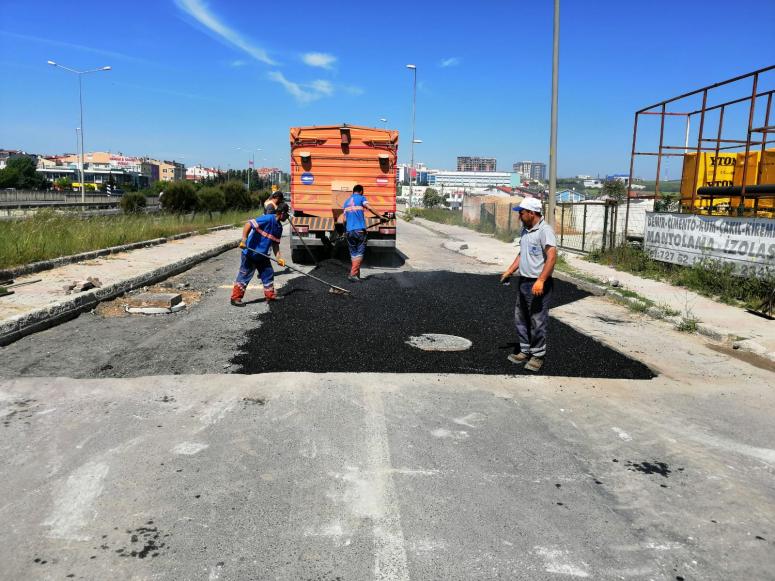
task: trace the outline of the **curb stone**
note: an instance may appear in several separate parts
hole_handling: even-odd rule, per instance
[[[26,314],[13,317],[0,324],[0,346],[5,346],[27,335],[46,329],[73,318],[86,311],[94,309],[99,302],[110,300],[131,290],[153,284],[187,270],[198,263],[237,247],[238,239],[215,247],[135,277],[83,293]]]

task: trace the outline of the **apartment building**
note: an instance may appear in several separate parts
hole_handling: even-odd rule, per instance
[[[526,178],[541,181],[546,181],[546,164],[542,162],[521,161],[513,164],[513,170],[519,173]]]
[[[496,172],[497,164],[496,158],[489,158],[474,156],[457,156],[457,172]]]

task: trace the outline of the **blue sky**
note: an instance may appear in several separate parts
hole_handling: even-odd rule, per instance
[[[0,147],[44,153],[75,152],[78,105],[77,77],[45,64],[48,59],[81,70],[110,65],[114,70],[84,76],[85,149],[145,155],[228,168],[246,167],[247,155],[237,148],[258,148],[256,164],[288,167],[288,128],[297,125],[346,123],[379,126],[381,117],[401,132],[400,161],[410,160],[412,76],[405,64],[416,63],[418,80],[416,133],[423,143],[416,146],[415,159],[433,167],[453,169],[457,155],[495,156],[502,171],[522,159],[548,162],[553,2],[544,1],[482,1],[465,6],[446,2],[276,2],[165,0],[124,3],[89,1],[72,2],[0,0]],[[559,175],[627,172],[634,110],[665,98],[775,63],[775,4],[772,0],[635,2],[562,0],[559,160]]]

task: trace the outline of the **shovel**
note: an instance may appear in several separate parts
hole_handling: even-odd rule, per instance
[[[302,275],[313,279],[331,288],[335,293],[342,294],[352,294],[349,290],[336,286],[294,267],[289,265],[286,262],[285,266],[290,269]],[[279,264],[278,260],[270,256],[271,255],[261,253],[249,248],[245,248],[254,254],[260,256],[267,258],[275,263]]]

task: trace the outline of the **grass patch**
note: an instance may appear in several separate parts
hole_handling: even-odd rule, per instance
[[[254,214],[243,211],[224,212],[211,218],[206,214],[186,215],[156,214],[81,217],[73,214],[63,214],[47,209],[38,212],[29,219],[0,222],[0,268],[6,268],[59,257],[193,231],[204,233],[209,227],[228,224],[240,226]]]
[[[690,317],[683,317],[679,323],[676,327],[677,330],[681,332],[692,333],[697,333],[697,328],[698,320],[694,318]]]
[[[410,221],[416,217],[427,219],[427,220],[443,224],[462,226],[468,226],[463,221],[462,212],[454,210],[449,210],[438,208],[413,208],[404,213],[405,220]]]
[[[733,267],[720,261],[709,259],[688,267],[680,266],[652,260],[644,250],[625,245],[604,251],[595,250],[586,255],[587,260],[610,266],[618,270],[632,273],[642,277],[667,282],[676,286],[686,288],[713,299],[724,303],[753,309],[757,309],[767,297],[771,295],[775,286],[775,272],[764,278],[758,278],[753,276],[741,277],[733,275]]]

